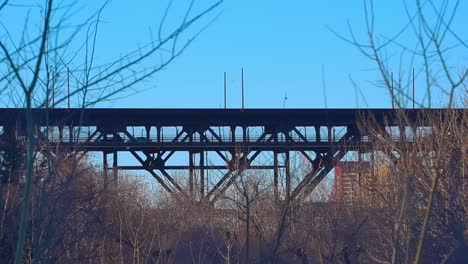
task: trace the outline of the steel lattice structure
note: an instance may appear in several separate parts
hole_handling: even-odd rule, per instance
[[[103,152],[104,179],[106,184],[109,171],[113,172],[113,178],[117,179],[119,170],[146,170],[169,192],[178,196],[190,197],[213,203],[218,200],[235,181],[237,176],[244,171],[249,169],[273,171],[273,186],[278,197],[279,169],[285,170],[285,198],[306,197],[332,169],[337,162],[345,156],[348,151],[366,151],[372,147],[372,138],[359,128],[359,124],[370,118],[384,129],[390,127],[404,128],[397,117],[397,113],[404,113],[410,122],[414,122],[414,126],[428,126],[424,122],[416,124],[417,116],[443,113],[448,109],[413,110],[369,109],[159,109],[33,109],[32,113],[38,142],[47,140],[49,147],[74,151],[84,154],[88,152]],[[18,151],[18,144],[25,136],[25,109],[3,108],[0,112],[0,149],[3,150],[4,162],[10,166],[15,162],[10,159],[9,151]],[[292,151],[301,153],[310,163],[311,171],[301,176],[301,181],[293,187],[291,183],[290,155]],[[119,153],[128,152],[138,161],[138,166],[119,166]],[[224,170],[225,174],[207,189],[206,176],[209,170]],[[178,170],[187,171],[188,181],[186,188],[169,173]],[[173,165],[168,162],[175,153],[184,153],[188,159],[188,164]],[[271,164],[255,164],[255,160],[260,154],[266,152],[273,154]],[[224,164],[216,165],[208,164],[205,157],[206,152],[216,155]],[[140,136],[134,134],[135,126],[142,131]],[[112,167],[108,163],[108,154],[113,156]],[[282,165],[279,161],[279,155],[285,158]]]

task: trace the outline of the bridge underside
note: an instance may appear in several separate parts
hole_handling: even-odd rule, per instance
[[[389,109],[244,109],[85,109],[33,109],[32,114],[38,146],[46,146],[52,150],[76,151],[82,156],[89,152],[102,152],[104,172],[104,183],[117,182],[119,170],[143,170],[152,175],[164,189],[175,196],[214,203],[221,198],[240,176],[250,171],[268,171],[271,184],[277,199],[305,199],[342,158],[350,151],[366,152],[372,148],[372,139],[358,125],[371,119],[385,131],[394,127],[405,129],[398,120],[396,111]],[[26,134],[25,109],[0,109],[0,148],[3,152],[4,163],[11,168],[20,167],[18,159],[11,158],[14,152],[18,152]],[[292,157],[300,157],[308,171],[291,169]],[[135,161],[137,165],[123,165],[119,162],[121,155],[128,153]],[[414,122],[423,110],[406,110],[405,116]],[[425,114],[435,112],[441,110],[425,110]],[[107,156],[112,156],[111,165]],[[111,174],[114,181],[109,180]]]

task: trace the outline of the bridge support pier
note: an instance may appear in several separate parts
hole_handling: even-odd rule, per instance
[[[108,188],[108,165],[107,152],[103,152],[103,186],[106,191]]]
[[[285,196],[286,201],[289,201],[291,196],[291,184],[290,159],[290,153],[291,152],[287,151],[285,153],[285,176],[286,198]]]
[[[274,195],[276,200],[278,201],[279,199],[279,188],[278,184],[279,182],[278,177],[279,179],[278,159],[278,152],[276,151],[275,150],[273,154],[274,162],[273,168],[274,172]]]
[[[113,183],[116,187],[118,184],[118,153],[119,152],[115,151],[113,153],[113,169],[112,167],[113,173]]]
[[[106,191],[109,187],[109,170],[112,170],[112,176],[113,174],[112,183],[110,183],[114,186],[117,186],[118,182],[118,154],[117,150],[112,152],[113,155],[112,168],[109,167],[108,154],[109,156],[110,152],[103,152],[103,186]]]
[[[193,200],[194,198],[194,153],[191,151],[189,151],[189,194],[191,199]]]
[[[199,159],[200,173],[200,201],[204,201],[205,199],[205,169],[204,152],[202,151],[201,150]]]

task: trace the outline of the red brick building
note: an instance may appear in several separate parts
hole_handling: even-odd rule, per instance
[[[332,190],[331,199],[332,201],[344,203],[346,205],[351,205],[357,201],[362,194],[363,186],[369,184],[371,180],[370,162],[366,161],[347,161],[337,163],[334,168],[335,176],[333,185]]]

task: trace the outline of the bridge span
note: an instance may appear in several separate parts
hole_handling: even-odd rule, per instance
[[[406,131],[409,123],[413,128],[431,126],[424,117],[442,114],[448,111],[461,111],[465,113],[467,109],[418,109],[404,110],[382,109],[130,109],[118,108],[114,109],[32,109],[31,113],[37,144],[55,150],[79,152],[82,156],[90,151],[103,153],[104,184],[108,184],[109,173],[117,183],[119,170],[146,170],[170,193],[215,203],[245,170],[268,170],[272,172],[272,185],[277,196],[282,195],[287,198],[306,197],[317,185],[349,151],[367,152],[372,148],[372,136],[361,128],[372,120],[384,133],[393,130]],[[18,161],[8,160],[20,147],[26,136],[26,110],[19,108],[0,108],[0,148],[4,166],[11,170],[19,166]],[[291,179],[291,152],[299,153],[309,163],[310,170],[302,175],[299,182],[293,186]],[[119,155],[123,153],[130,153],[139,165],[127,166],[119,164]],[[213,182],[207,182],[208,171],[221,171],[222,175]],[[271,158],[268,163],[255,161],[263,153],[269,153]],[[185,171],[186,179],[181,182],[173,174],[179,171]],[[207,160],[207,153],[215,156],[218,163]],[[186,156],[185,162],[173,156]],[[412,141],[411,136],[405,136],[404,141]],[[108,156],[112,156],[112,165],[108,160]],[[284,191],[278,191],[284,185]],[[285,176],[280,178],[280,172]]]

